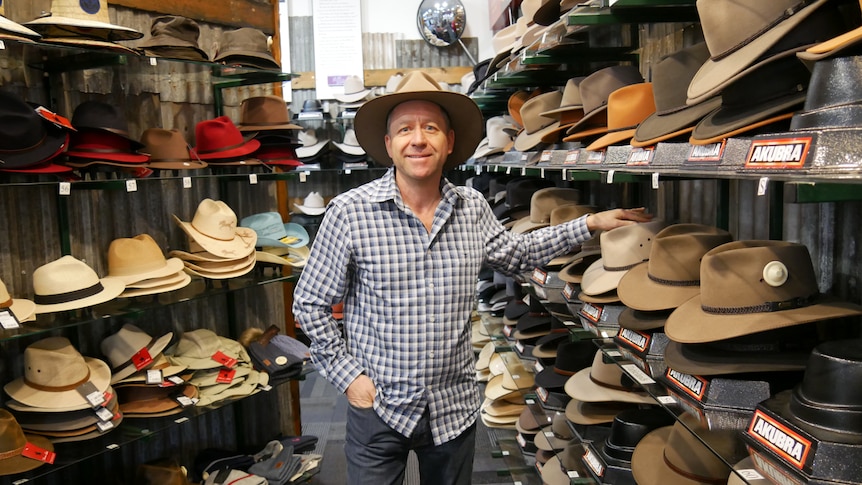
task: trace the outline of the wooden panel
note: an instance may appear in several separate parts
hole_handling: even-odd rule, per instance
[[[178,15],[201,21],[238,27],[252,27],[263,31],[272,35],[277,21],[273,19],[274,8],[271,0],[222,0],[218,1],[200,0],[174,0],[170,2],[156,2],[149,0],[111,0],[110,4],[156,13]]]

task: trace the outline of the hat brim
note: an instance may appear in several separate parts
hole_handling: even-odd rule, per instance
[[[521,131],[515,139],[514,142],[514,149],[520,151],[527,151],[542,143],[542,138],[553,132],[558,131],[560,125],[560,121],[556,121],[551,124],[535,132],[528,134],[526,130]]]
[[[84,409],[78,406],[90,407],[89,403],[76,389],[72,389],[64,391],[52,392],[36,389],[25,382],[24,378],[20,377],[8,383],[4,387],[5,392],[13,399],[24,406],[49,410],[58,410],[62,408],[73,407]],[[104,392],[110,386],[111,372],[107,363],[95,358],[84,356],[84,361],[89,369],[89,380],[99,392]]]
[[[325,207],[312,207],[299,204],[294,204],[294,207],[304,214],[309,215],[320,215],[324,213],[326,209]]]
[[[163,170],[190,170],[206,168],[208,164],[201,160],[191,160],[163,161],[153,161],[152,159],[142,165],[152,169]]]
[[[308,253],[303,254],[295,249],[291,248],[286,255],[280,255],[265,251],[257,251],[256,256],[257,262],[264,263],[283,265],[300,268],[305,266],[307,262]]]
[[[247,378],[237,385],[229,387],[218,393],[214,394],[210,394],[206,392],[201,392],[197,406],[206,406],[233,397],[248,396],[257,392],[259,386],[265,386],[269,381],[269,374],[262,372],[252,371]],[[204,388],[200,391],[205,391],[209,388]]]
[[[115,274],[111,274],[109,269],[108,277],[116,278],[123,282],[126,286],[139,282],[150,279],[160,278],[177,274],[182,271],[183,263],[179,258],[173,257],[165,260],[165,265],[161,268],[147,272],[134,274],[125,274],[121,275]]]
[[[585,294],[582,290],[578,295],[578,300],[588,303],[593,303],[604,304],[615,303],[620,302],[618,295],[615,289],[605,293],[595,295],[591,295]]]
[[[634,127],[629,129],[614,131],[610,131],[592,142],[585,149],[589,151],[597,151],[630,139],[632,138],[636,130]]]
[[[332,143],[341,151],[345,153],[350,155],[354,155],[358,156],[367,154],[364,151],[361,146],[355,146],[337,142]]]
[[[173,332],[168,332],[152,342],[152,344],[146,347],[150,356],[156,356],[161,353],[168,345],[173,337]],[[110,382],[112,385],[133,374],[139,370],[133,365],[126,365],[124,368],[111,375]],[[126,364],[130,361],[122,363]]]
[[[572,398],[566,406],[565,410],[566,418],[573,423],[583,425],[592,425],[612,423],[616,415],[625,410],[630,409],[638,405],[631,403],[603,402],[598,404],[589,402],[582,401]]]
[[[39,33],[22,25],[10,20],[4,16],[0,15],[0,31],[4,31],[4,33],[9,33],[13,34],[34,40],[36,40],[40,37]]]
[[[39,144],[31,149],[8,151],[4,151],[0,152],[0,157],[3,161],[2,169],[19,169],[32,168],[53,158],[63,151],[68,144],[69,137],[65,131],[50,123],[46,123],[46,134]]]
[[[776,59],[780,56],[772,56],[759,62],[754,63],[787,34],[826,2],[828,0],[817,0],[767,30],[755,39],[745,43],[735,51],[717,61],[709,59],[703,64],[692,79],[688,87],[687,94],[689,104],[700,102],[719,93],[725,86],[759,66]],[[787,55],[792,54],[802,49],[802,47],[781,54]]]
[[[251,132],[260,133],[260,135],[255,138],[259,139],[274,136],[270,132],[278,130],[303,130],[303,127],[299,126],[288,121],[287,122],[276,124],[256,125],[252,123],[247,124],[243,123],[240,123],[236,125],[240,132]],[[290,136],[286,138],[293,140]]]
[[[183,261],[185,268],[205,273],[219,274],[224,273],[231,273],[246,268],[250,263],[253,264],[255,260],[255,252],[251,252],[248,256],[234,260],[214,262],[199,262],[193,263],[189,261]]]
[[[720,107],[704,117],[694,128],[691,134],[690,143],[695,144],[707,144],[719,142],[726,138],[740,134],[760,127],[791,118],[796,108],[801,107],[806,99],[807,90],[790,96],[784,97],[759,105],[755,102],[737,109],[732,109]]]
[[[608,128],[606,125],[598,126],[593,125],[591,126],[587,126],[582,131],[572,132],[571,127],[567,132],[569,135],[563,138],[563,142],[568,142],[579,141],[592,136],[601,135],[608,132]]]
[[[130,298],[168,292],[182,288],[190,284],[192,278],[187,274],[181,268],[177,274],[166,277],[168,282],[158,285],[139,288],[127,288],[124,292],[119,295],[119,298]]]
[[[248,273],[254,269],[256,260],[252,259],[252,261],[246,266],[230,272],[224,272],[218,273],[196,269],[186,266],[183,270],[191,275],[198,276],[208,279],[227,279],[241,276]]]
[[[588,367],[577,372],[567,380],[564,386],[565,393],[573,399],[577,399],[584,402],[625,402],[643,404],[656,404],[655,398],[644,392],[639,392],[627,391],[604,387],[594,382],[590,375],[592,367]]]
[[[293,248],[305,246],[309,243],[310,236],[304,227],[296,223],[289,222],[283,224],[286,237],[292,237],[297,239],[296,241],[289,243],[284,243],[280,240],[264,237],[258,237],[256,245],[258,247],[291,247]]]
[[[700,286],[680,286],[661,284],[650,278],[648,272],[650,262],[644,262],[631,268],[622,277],[617,286],[617,292],[622,302],[631,309],[646,311],[656,311],[672,309],[677,307],[694,296],[700,293]]]
[[[257,233],[251,229],[243,227],[236,227],[236,233],[233,239],[229,240],[222,240],[214,238],[202,233],[195,229],[191,223],[182,221],[176,215],[172,215],[175,221],[183,231],[205,250],[210,253],[217,256],[220,254],[228,255],[232,258],[236,259],[245,257],[254,252],[254,250],[257,240]]]
[[[154,44],[156,43],[146,44],[141,43],[139,46],[143,51],[146,56],[151,57],[169,59],[189,60],[200,62],[210,62],[208,54],[196,46],[190,45],[184,45]]]
[[[403,91],[380,96],[367,102],[357,111],[354,123],[357,139],[368,155],[381,165],[389,167],[393,163],[386,149],[384,138],[388,131],[387,120],[389,113],[398,105],[407,101],[427,101],[439,105],[449,117],[451,128],[455,134],[455,140],[452,152],[448,156],[443,168],[448,171],[469,159],[482,139],[485,125],[481,111],[475,101],[465,95],[449,91]]]
[[[648,146],[690,132],[698,122],[711,112],[720,107],[722,98],[716,96],[695,105],[688,106],[677,111],[663,115],[653,113],[637,126],[631,142],[631,146],[638,147]]]
[[[665,426],[650,432],[639,441],[634,450],[631,463],[633,473],[638,484],[649,485],[655,485],[667,483],[680,484],[697,484],[701,482],[684,478],[669,466],[664,458],[664,449],[671,435],[672,426]]]
[[[32,301],[27,299],[13,299],[10,308],[15,315],[19,322],[23,322],[33,320],[35,315],[36,304]]]
[[[39,42],[48,44],[63,45],[78,47],[82,46],[93,49],[100,49],[107,50],[124,54],[139,56],[139,52],[124,45],[119,44],[115,42],[98,40],[87,38],[65,37],[42,37]]]
[[[691,375],[708,376],[747,373],[796,371],[803,371],[806,367],[811,352],[792,352],[734,351],[701,344],[684,344],[670,340],[667,345],[664,354],[665,363],[672,369]]]
[[[626,329],[637,330],[650,330],[663,327],[669,315],[670,311],[641,311],[628,307],[620,312],[618,319],[619,326]]]
[[[603,263],[603,257],[593,262],[585,271],[581,283],[581,288],[582,292],[588,295],[599,295],[616,290],[621,279],[626,274],[628,270],[616,271],[609,271],[604,268]]]
[[[206,161],[217,161],[220,159],[231,159],[243,157],[250,155],[259,149],[261,144],[259,140],[253,138],[246,141],[239,146],[238,147],[227,150],[211,152],[200,152],[196,146],[190,150],[190,157]]]
[[[371,89],[365,89],[359,92],[347,94],[345,93],[334,94],[335,99],[343,103],[354,103],[364,99],[371,93]]]
[[[35,314],[49,313],[84,308],[106,302],[115,298],[125,290],[125,285],[122,281],[115,278],[107,277],[99,280],[103,288],[100,292],[85,298],[54,304],[40,304],[36,303]]]
[[[245,67],[253,67],[265,70],[281,70],[280,66],[271,55],[253,51],[237,50],[218,54],[213,60],[228,65],[237,65]]]
[[[846,49],[854,46],[862,40],[862,28],[861,26],[826,41],[822,42],[796,54],[801,59],[807,61],[815,61],[834,56],[840,53]]]
[[[665,327],[665,332],[670,339],[682,343],[702,343],[720,340],[817,321],[821,321],[862,314],[862,307],[830,296],[822,295],[815,304],[799,308],[772,312],[731,315],[723,315],[708,313],[702,310],[702,294],[698,294],[678,307],[668,318]]]
[[[47,464],[44,461],[26,457],[21,454],[17,454],[6,458],[0,459],[0,475],[11,475],[28,471],[35,469],[42,465]],[[54,448],[53,443],[46,437],[39,435],[25,432],[24,435],[28,443],[40,448],[53,452]]]
[[[25,22],[24,25],[40,34],[43,38],[67,38],[71,34],[76,34],[82,37],[97,38],[104,39],[105,41],[134,40],[144,37],[144,33],[128,27],[98,21],[51,15]]]
[[[560,270],[558,276],[562,281],[579,284],[583,281],[583,274],[587,268],[601,256],[601,251],[599,247],[587,249],[582,248],[581,251],[573,256]]]
[[[321,152],[321,151],[329,142],[328,138],[325,140],[321,140],[314,144],[315,145],[301,146],[296,148],[295,151],[298,158],[303,159],[309,158],[314,156]]]

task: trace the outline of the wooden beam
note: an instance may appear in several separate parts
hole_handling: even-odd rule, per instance
[[[472,71],[472,67],[468,66],[451,66],[449,67],[427,68],[378,69],[368,69],[364,70],[364,83],[366,87],[385,86],[390,77],[398,73],[405,74],[410,71],[419,70],[426,72],[439,82],[445,82],[448,84],[459,84],[463,76],[467,73]],[[299,75],[291,79],[291,90],[310,89],[315,89],[315,74],[313,71],[297,73]]]
[[[274,23],[273,14],[276,10],[272,5],[277,0],[220,0],[216,1],[208,0],[173,0],[169,2],[161,2],[149,0],[109,0],[110,4],[154,13],[184,16],[198,21],[236,27],[253,27],[270,35],[274,33]]]

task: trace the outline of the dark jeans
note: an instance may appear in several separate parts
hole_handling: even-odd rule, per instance
[[[430,427],[429,414],[426,410],[412,436],[407,438],[389,427],[372,408],[359,408],[349,405],[347,414],[345,451],[348,465],[348,485],[399,485],[403,483],[409,451],[413,450],[418,458],[422,484],[432,485],[470,485],[474,454],[476,425],[471,426],[459,436],[439,446],[434,445]]]

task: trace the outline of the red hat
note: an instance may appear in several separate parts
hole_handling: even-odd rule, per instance
[[[149,159],[148,155],[135,153],[132,148],[132,142],[127,138],[109,131],[90,129],[82,129],[72,135],[70,145],[66,155],[70,157],[81,158],[93,160],[102,160],[126,163],[146,163]]]
[[[196,145],[192,150],[192,156],[204,160],[237,158],[249,155],[259,148],[260,144],[258,140],[245,140],[242,134],[228,116],[221,116],[214,119],[202,121],[197,124],[195,129]]]
[[[304,164],[298,158],[294,149],[291,145],[285,144],[280,144],[276,145],[261,145],[259,149],[254,153],[254,157],[258,159],[266,165],[280,165],[296,167]]]

